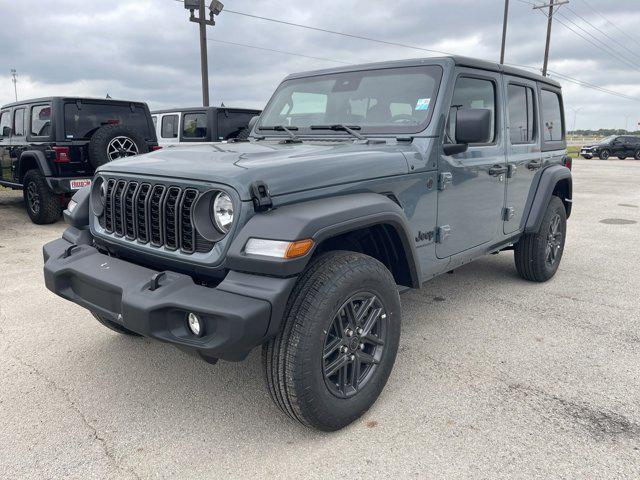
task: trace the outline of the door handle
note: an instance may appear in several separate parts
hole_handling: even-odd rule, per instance
[[[494,165],[488,170],[489,175],[494,176],[499,176],[504,174],[508,172],[508,167],[503,165]]]
[[[542,167],[542,162],[537,160],[534,160],[527,163],[526,166],[529,170],[536,170]]]

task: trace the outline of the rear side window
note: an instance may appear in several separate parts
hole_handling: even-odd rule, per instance
[[[496,120],[495,107],[496,101],[495,84],[489,80],[466,77],[459,77],[456,83],[452,103],[450,108],[447,132],[451,139],[455,141],[455,126],[457,111],[460,109],[488,109],[491,113],[491,124],[492,136],[489,143],[495,142],[495,126]]]
[[[86,139],[91,137],[96,130],[105,125],[115,124],[130,127],[139,133],[143,138],[148,139],[152,138],[148,123],[145,109],[140,106],[127,104],[123,105],[102,103],[68,103],[64,105],[65,127],[65,138],[70,139]]]
[[[542,119],[543,139],[546,141],[562,141],[564,137],[563,133],[564,129],[563,127],[559,95],[554,92],[546,90],[541,90],[541,103]]]
[[[51,105],[38,105],[31,108],[31,135],[36,136],[49,136],[51,132]]]
[[[251,113],[231,112],[220,111],[217,116],[218,136],[218,140],[228,140],[237,137],[243,129],[247,127],[250,120],[255,114]]]
[[[183,115],[183,137],[190,139],[203,139],[207,137],[207,118],[205,113],[188,113]]]
[[[6,130],[4,129],[9,128],[9,130],[11,126],[10,117],[10,113],[9,111],[5,111],[0,114],[0,136],[5,136],[5,133],[9,133],[4,131]]]
[[[154,128],[155,129],[157,129],[157,116],[152,116],[152,120]]]
[[[535,122],[533,92],[533,88],[517,85],[509,84],[507,93],[508,99],[509,129],[511,144],[532,143],[535,137]]]
[[[25,136],[25,128],[24,124],[25,118],[25,108],[21,108],[14,111],[14,117],[13,136]]]
[[[161,138],[177,138],[178,134],[178,115],[166,115],[162,117],[161,132]]]

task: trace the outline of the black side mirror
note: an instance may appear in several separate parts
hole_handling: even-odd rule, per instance
[[[251,132],[255,126],[258,121],[260,117],[261,116],[253,116],[250,120],[248,124],[248,130]]]
[[[478,143],[486,143],[490,141],[491,137],[491,111],[487,109],[458,109],[456,117],[456,143],[450,144],[445,144],[443,148],[446,155],[451,155],[463,152],[467,150],[469,144]]]
[[[11,127],[5,126],[2,131],[2,137],[10,137],[11,135]]]

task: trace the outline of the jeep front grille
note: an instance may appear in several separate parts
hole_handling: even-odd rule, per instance
[[[106,184],[104,216],[99,221],[107,233],[130,241],[173,250],[179,250],[184,253],[205,253],[211,251],[214,244],[198,234],[192,222],[192,211],[200,194],[197,189],[121,180],[109,179]]]

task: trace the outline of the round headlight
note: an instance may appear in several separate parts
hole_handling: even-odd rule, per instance
[[[212,215],[218,230],[222,233],[228,233],[234,219],[234,210],[233,203],[229,195],[225,192],[219,192],[216,196],[213,203],[213,210]]]
[[[105,182],[102,178],[100,189],[100,197],[99,197],[102,204],[103,205],[105,205],[107,192],[107,182]]]

